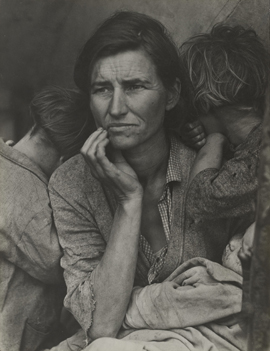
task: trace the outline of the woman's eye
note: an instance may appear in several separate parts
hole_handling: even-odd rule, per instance
[[[96,94],[105,94],[109,92],[111,90],[107,87],[100,87],[102,88],[97,88],[93,90],[93,93]]]
[[[127,88],[127,90],[132,91],[134,91],[144,89],[144,86],[143,85],[135,84],[137,85],[132,85]]]

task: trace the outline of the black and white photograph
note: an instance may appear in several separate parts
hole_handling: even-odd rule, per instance
[[[0,351],[270,351],[270,49],[269,0],[0,0],[0,344]]]

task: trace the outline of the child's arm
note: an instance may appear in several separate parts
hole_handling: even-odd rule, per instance
[[[195,164],[196,168],[192,170],[192,181],[190,181],[186,205],[187,212],[191,217],[212,219],[223,218],[242,218],[246,215],[252,222],[255,209],[255,200],[257,195],[258,185],[258,178],[257,173],[258,169],[261,144],[262,127],[259,126],[251,132],[243,143],[238,146],[232,158],[221,164],[213,168],[209,168],[209,164],[200,166],[200,170]],[[219,153],[217,146],[210,151]],[[213,155],[208,158],[214,162]]]
[[[223,134],[219,133],[212,133],[206,137],[206,142],[204,146],[200,149],[195,160],[195,162],[191,171],[189,183],[193,180],[197,174],[206,169],[220,169],[222,164],[223,154],[224,147],[227,142],[227,138]]]

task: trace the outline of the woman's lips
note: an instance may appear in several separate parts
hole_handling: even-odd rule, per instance
[[[127,129],[132,128],[136,126],[135,124],[129,124],[117,123],[119,124],[114,123],[116,124],[111,124],[107,127],[109,132],[112,131],[112,132],[117,131],[122,131]]]

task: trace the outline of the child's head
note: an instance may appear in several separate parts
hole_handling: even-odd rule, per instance
[[[55,148],[64,159],[67,159],[79,152],[86,139],[94,130],[89,117],[90,112],[88,104],[88,99],[86,95],[76,90],[69,90],[54,86],[46,88],[37,94],[30,103],[30,112],[34,122],[34,126],[31,132],[31,135],[39,134],[47,144]]]
[[[195,36],[184,42],[181,48],[181,54],[188,71],[194,90],[194,104],[199,114],[208,114],[212,108],[233,105],[239,109],[243,108],[258,109],[262,110],[264,106],[264,100],[267,84],[269,57],[267,52],[255,31],[250,29],[246,30],[241,26],[230,27],[224,24],[218,24],[214,26],[209,34],[202,34]]]
[[[252,223],[247,229],[243,235],[243,233],[234,235],[226,247],[223,254],[222,261],[223,266],[232,270],[237,273],[242,274],[242,269],[241,262],[239,257],[239,253],[246,256],[250,257],[251,255],[252,247],[254,238],[255,228],[255,223]]]

